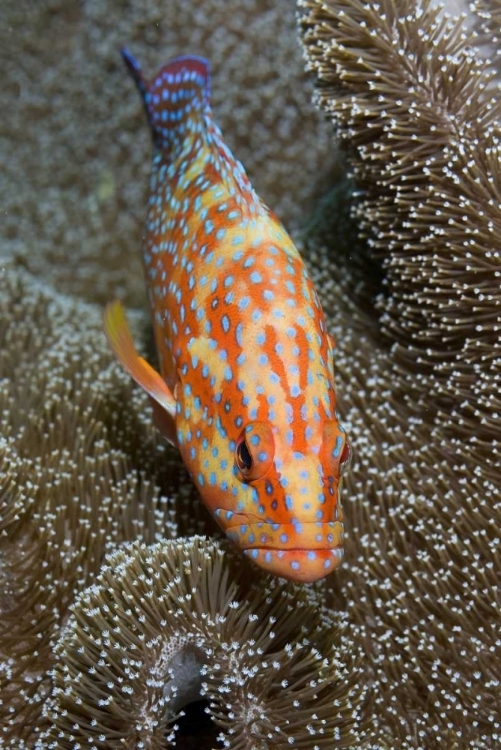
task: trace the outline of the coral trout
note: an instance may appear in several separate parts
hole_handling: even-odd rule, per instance
[[[341,478],[350,464],[351,448],[337,415],[333,363],[333,341],[328,334],[321,304],[302,258],[281,223],[256,195],[243,168],[228,149],[214,121],[209,101],[209,66],[204,59],[189,55],[171,60],[148,84],[132,54],[124,50],[123,57],[142,97],[154,141],[153,166],[143,256],[160,370],[158,374],[135,350],[120,302],[109,303],[104,314],[104,329],[114,353],[132,377],[152,398],[155,423],[170,442],[177,446],[205,504],[229,538],[254,562],[272,574],[307,583],[325,576],[339,565],[343,555],[343,516],[340,501]]]

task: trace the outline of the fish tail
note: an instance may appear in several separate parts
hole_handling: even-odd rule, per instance
[[[142,98],[155,145],[160,148],[169,150],[179,140],[184,140],[189,123],[202,116],[209,105],[210,89],[210,71],[208,61],[201,57],[190,55],[185,55],[174,58],[161,68],[151,81],[147,82],[143,76],[139,63],[127,49],[123,48],[121,54],[128,69],[137,86]]]

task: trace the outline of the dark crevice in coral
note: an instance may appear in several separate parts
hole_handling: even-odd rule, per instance
[[[304,242],[306,262],[310,257],[315,265],[315,249],[329,247],[329,258],[332,277],[344,290],[362,314],[366,314],[369,320],[376,322],[376,303],[379,296],[385,293],[383,268],[380,260],[376,259],[366,241],[360,237],[358,223],[353,215],[359,199],[352,180],[347,173],[347,161],[339,151],[339,158],[336,165],[318,186],[316,208],[309,216],[305,217],[298,232],[299,239]],[[318,292],[322,292],[321,284]]]
[[[190,704],[184,710],[184,715],[175,721],[179,728],[177,734],[177,746],[185,750],[199,750],[203,747],[216,747],[217,738],[220,732],[219,728],[215,725],[207,710],[209,702],[205,700],[201,700]]]

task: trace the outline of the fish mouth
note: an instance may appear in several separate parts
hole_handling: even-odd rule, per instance
[[[225,529],[228,536],[233,541],[242,549],[270,549],[290,551],[295,550],[307,550],[312,551],[327,550],[342,547],[344,526],[341,521],[323,522],[316,522],[312,521],[289,523],[275,523],[267,521],[256,521],[247,518],[243,522],[241,515],[238,522],[228,524]]]
[[[343,557],[343,523],[338,521],[326,522],[298,522],[293,524],[273,523],[261,521],[244,523],[240,521],[226,529],[227,535],[242,551],[247,557],[260,567],[269,572],[295,581],[312,582],[326,576],[340,565]]]
[[[261,568],[280,577],[303,583],[311,583],[324,577],[339,567],[344,555],[344,551],[342,545],[333,548],[309,550],[305,549],[289,549],[285,550],[264,547],[260,548],[244,549],[243,553]]]

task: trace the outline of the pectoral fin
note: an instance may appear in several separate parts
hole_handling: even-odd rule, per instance
[[[169,388],[159,373],[154,370],[148,362],[137,353],[126,319],[124,309],[120,301],[116,300],[106,306],[103,316],[103,323],[104,331],[113,352],[124,368],[138,385],[142,387],[151,398],[153,402],[155,424],[160,428],[162,433],[171,444],[176,444],[175,416],[176,412],[176,402]]]
[[[173,418],[160,403],[150,396],[150,401],[153,413],[153,422],[155,426],[167,441],[172,445],[178,447],[177,433],[174,419]]]

